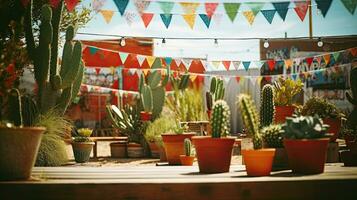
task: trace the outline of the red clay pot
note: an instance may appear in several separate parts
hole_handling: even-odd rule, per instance
[[[141,111],[140,113],[140,117],[142,121],[150,121],[152,117],[152,113],[151,112],[147,112]]]
[[[192,141],[195,146],[197,159],[198,160],[199,170],[202,173],[221,173],[228,172],[230,167],[232,153],[233,145],[236,139],[232,138],[212,138],[208,136],[196,136],[192,137]]]
[[[275,106],[275,123],[285,123],[286,117],[291,117],[293,114],[295,110],[295,107],[293,106]]]
[[[159,158],[160,156],[160,152],[159,148],[155,142],[150,142],[148,143],[150,148],[151,153],[151,157],[155,158]]]
[[[269,176],[271,172],[272,168],[273,161],[275,153],[275,149],[271,148],[267,149],[249,150],[242,150],[242,154],[246,168],[246,169],[248,176]]]
[[[181,165],[186,166],[192,166],[193,164],[194,158],[196,157],[192,156],[180,155],[180,157]]]
[[[326,159],[329,140],[329,138],[323,138],[319,139],[304,139],[298,140],[284,139],[284,146],[287,152],[288,156],[289,165],[293,172],[293,173],[310,174],[314,174],[323,173]]]
[[[195,133],[185,133],[183,134],[162,134],[162,137],[164,144],[167,160],[168,161],[170,165],[181,165],[180,156],[184,154],[184,139],[188,138],[191,139],[191,137],[195,135]]]
[[[341,127],[341,120],[339,119],[338,119],[327,118],[323,119],[324,124],[326,124],[330,126],[328,130],[327,129],[327,133],[331,133],[333,134],[330,138],[330,142],[335,142],[338,137],[339,132]]]

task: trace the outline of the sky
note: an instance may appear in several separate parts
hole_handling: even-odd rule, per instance
[[[132,24],[128,25],[127,21],[121,16],[112,0],[107,0],[102,9],[112,10],[116,11],[111,21],[108,25],[100,13],[95,14],[92,20],[83,28],[78,31],[82,33],[91,33],[112,35],[138,37],[181,38],[213,38],[208,40],[195,39],[195,40],[181,40],[166,39],[166,44],[162,46],[161,39],[156,39],[154,43],[154,56],[163,56],[187,58],[206,58],[210,60],[259,60],[259,42],[257,39],[249,40],[220,40],[220,38],[284,38],[286,33],[288,38],[299,37],[309,37],[308,14],[302,23],[293,8],[295,3],[290,4],[288,13],[284,22],[277,13],[275,16],[271,25],[269,24],[261,13],[258,13],[253,24],[249,24],[241,12],[239,12],[233,24],[229,19],[227,15],[223,14],[220,20],[213,18],[209,29],[208,30],[200,18],[196,16],[196,21],[193,30],[190,28],[180,15],[174,15],[170,25],[168,29],[164,26],[159,15],[155,15],[147,29],[138,14]],[[357,10],[352,16],[343,5],[340,0],[333,0],[330,9],[325,18],[317,8],[315,1],[312,1],[312,11],[313,33],[314,37],[334,36],[343,35],[357,35]],[[271,0],[267,1],[259,0],[252,1],[240,0],[173,0],[176,2],[197,2],[201,3],[212,2],[267,2],[262,9],[266,10],[274,8],[270,2],[280,2],[283,0]],[[158,5],[153,1],[145,12],[162,13]],[[112,37],[77,35],[77,39],[85,39],[90,40],[112,38]],[[181,6],[175,3],[172,13],[183,13]],[[132,0],[130,0],[127,10],[132,12],[137,11]],[[197,13],[205,13],[205,9],[203,3],[197,8]],[[215,13],[226,13],[222,5],[219,5]],[[93,0],[83,0],[81,4],[88,6]],[[244,11],[249,10],[245,5],[241,5],[240,11]],[[214,38],[218,38],[218,45],[214,45]]]

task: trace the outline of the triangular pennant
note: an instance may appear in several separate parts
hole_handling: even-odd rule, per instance
[[[100,74],[101,68],[95,68],[96,73],[97,75]]]
[[[217,69],[219,68],[221,62],[219,61],[212,61],[212,65]]]
[[[166,28],[168,28],[171,22],[172,18],[172,14],[160,14],[160,16]]]
[[[252,76],[248,78],[251,80],[252,84],[256,84],[257,82],[257,78],[259,77],[255,76]]]
[[[172,58],[170,57],[166,57],[164,58],[166,65],[166,66],[170,66],[172,61]]]
[[[182,62],[182,60],[178,58],[174,59],[174,60],[177,66],[180,66]]]
[[[147,56],[146,59],[148,63],[150,68],[151,68],[156,58],[156,57],[151,56]]]
[[[92,7],[95,12],[99,12],[104,5],[106,1],[107,0],[93,0],[92,3]]]
[[[128,69],[129,76],[130,75],[132,76],[136,74],[136,69],[135,68],[132,68]]]
[[[330,61],[330,56],[332,55],[328,54],[326,54],[324,55],[323,56],[326,66]]]
[[[238,76],[234,78],[236,79],[236,80],[238,84],[239,84],[241,77]]]
[[[205,3],[205,9],[208,17],[211,18],[214,14],[216,10],[218,5],[220,4],[217,3]]]
[[[252,62],[248,61],[242,61],[243,66],[247,72],[249,68],[250,67],[250,63]]]
[[[290,2],[278,2],[276,3],[272,3],[274,7],[277,11],[279,15],[282,19],[284,22],[289,8]]]
[[[254,13],[252,12],[254,11],[244,11],[243,14],[251,26],[253,24],[255,17]]]
[[[231,78],[230,76],[224,76],[223,79],[226,86],[229,82]]]
[[[307,62],[307,64],[309,68],[313,60],[313,57],[307,57],[309,58],[305,58],[306,64]]]
[[[156,57],[151,67],[152,68],[157,69],[162,68],[162,64],[161,59],[162,58]]]
[[[348,10],[353,16],[356,9],[357,4],[357,0],[341,0],[341,1],[347,10]]]
[[[302,20],[300,21],[304,21],[307,11],[309,7],[309,4],[310,0],[306,0],[308,1],[299,1],[295,2],[295,7],[294,9],[296,13],[299,17]]]
[[[241,4],[242,3],[223,3],[226,13],[232,22],[234,22],[235,19]]]
[[[273,71],[274,70],[276,62],[275,60],[269,60],[267,61],[270,72],[271,71]]]
[[[289,68],[292,66],[292,60],[291,59],[288,59],[284,60],[285,67],[288,69]]]
[[[181,60],[183,61],[182,62],[186,69],[187,71],[190,67],[192,62],[192,59],[189,59],[185,58]]]
[[[129,2],[129,0],[113,0],[115,4],[118,9],[118,10],[122,16],[124,15],[126,8]]]
[[[244,3],[249,6],[254,16],[256,16],[263,7],[265,4],[264,2],[246,2],[248,3]]]
[[[154,15],[153,13],[142,13],[141,16],[141,18],[144,24],[144,25],[146,29],[152,20]]]
[[[171,14],[171,12],[174,6],[174,2],[170,2],[158,1],[158,3],[161,9],[164,13],[165,14]]]
[[[212,16],[213,20],[216,24],[218,27],[220,25],[222,17],[223,17],[223,14],[219,13],[217,13]]]
[[[145,0],[134,0],[134,4],[137,9],[137,11],[141,14],[145,11],[150,4],[152,2]]]
[[[119,53],[119,54],[122,64],[124,64],[129,54],[128,53],[120,52]]]
[[[65,0],[66,6],[68,11],[72,12],[76,6],[78,4],[79,0]]]
[[[59,4],[61,1],[62,0],[50,0],[50,3],[51,7],[56,8],[57,8]]]
[[[261,12],[265,18],[269,23],[270,24],[271,24],[275,15],[276,11],[277,10],[261,10]]]
[[[146,57],[141,55],[139,55],[135,56],[137,57],[138,62],[141,67]]]
[[[206,26],[208,28],[209,28],[211,20],[211,17],[207,16],[209,15],[203,14],[199,14],[200,17]]]
[[[124,14],[124,18],[125,18],[129,26],[133,25],[132,24],[135,20],[135,18],[137,14],[133,12],[125,12]]]
[[[335,52],[332,54],[335,61],[335,62],[339,60],[338,59],[340,56],[340,52]]]
[[[357,48],[353,48],[349,50],[351,51],[350,52],[352,56],[356,57],[357,55]]]
[[[222,63],[226,70],[229,71],[230,66],[231,62],[232,61],[222,61]]]
[[[89,49],[90,54],[92,55],[96,54],[97,51],[99,51],[99,49],[95,47],[88,47]]]
[[[145,76],[147,76],[149,69],[142,69],[143,72]]]
[[[195,23],[196,15],[197,14],[183,14],[182,16],[191,29],[193,29]]]
[[[192,73],[189,77],[192,83],[193,82],[194,82],[197,77],[197,75],[193,74]]]
[[[333,0],[315,0],[315,1],[317,5],[317,7],[321,12],[323,16],[324,17],[325,17],[331,5],[332,1]]]
[[[232,62],[233,64],[234,69],[235,67],[235,70],[238,70],[241,63],[241,61],[234,61]]]
[[[196,10],[200,4],[200,3],[183,2],[182,2],[180,2],[180,6],[181,5],[183,10],[185,14],[195,14],[196,12]]]
[[[255,66],[259,69],[263,66],[264,62],[265,61],[254,61]]]
[[[110,10],[100,10],[100,12],[107,24],[110,23],[114,14],[114,11]]]

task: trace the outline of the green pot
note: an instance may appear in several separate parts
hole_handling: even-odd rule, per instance
[[[89,161],[91,152],[93,148],[94,144],[94,142],[87,142],[75,143],[76,142],[72,143],[73,153],[74,153],[75,161],[78,163],[84,163]]]

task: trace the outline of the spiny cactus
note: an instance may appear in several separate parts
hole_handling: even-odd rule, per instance
[[[140,94],[142,105],[145,112],[152,112],[153,106],[153,99],[152,92],[150,88],[151,87],[147,85],[143,85],[141,89]]]
[[[283,136],[281,130],[282,130],[282,126],[279,124],[275,125],[273,124],[263,128],[261,131],[263,140],[264,141],[264,145],[269,148],[283,148]]]
[[[186,138],[184,141],[184,145],[185,155],[187,156],[191,156],[192,154],[192,144],[189,138]]]
[[[219,100],[215,102],[212,109],[213,109],[212,117],[211,119],[212,133],[212,137],[215,138],[225,137],[225,136],[229,135],[230,129],[230,112],[229,107],[225,101],[223,100]]]
[[[21,126],[23,125],[22,110],[21,98],[19,90],[15,89],[11,89],[8,100],[9,102],[9,116],[8,118],[10,122],[14,123],[15,126]]]
[[[173,87],[174,90],[176,91],[181,90],[185,90],[189,85],[189,74],[184,74],[182,75],[177,77],[173,77],[172,75],[171,79],[171,83]]]
[[[275,112],[274,99],[274,89],[272,85],[268,84],[265,84],[262,90],[261,98],[260,117],[260,122],[261,127],[265,127],[268,126],[273,123],[274,119]]]
[[[25,126],[33,126],[39,114],[38,108],[34,100],[29,96],[25,96],[22,96],[21,100],[22,106],[23,124]]]
[[[255,106],[253,101],[250,96],[245,94],[242,94],[238,96],[238,106],[241,112],[241,114],[244,126],[247,131],[248,136],[252,137],[253,139],[254,149],[258,149],[262,148],[262,138],[260,133],[259,124],[260,124],[258,114]]]
[[[353,67],[351,70],[350,75],[350,82],[351,92],[353,93],[346,92],[346,96],[348,100],[354,107],[352,111],[348,117],[347,122],[348,127],[349,127],[352,129],[357,130],[357,67]]]
[[[206,94],[206,101],[207,109],[210,110],[212,109],[212,106],[215,101],[220,100],[224,98],[225,90],[223,82],[223,80],[215,77],[212,77],[210,85],[210,91],[207,91]]]
[[[294,116],[292,117],[288,117],[285,124],[283,124],[282,131],[283,135],[284,133],[284,138],[293,139],[308,139],[321,138],[326,137],[326,132],[329,126],[323,123],[322,119],[317,116],[311,117],[313,116]]]

